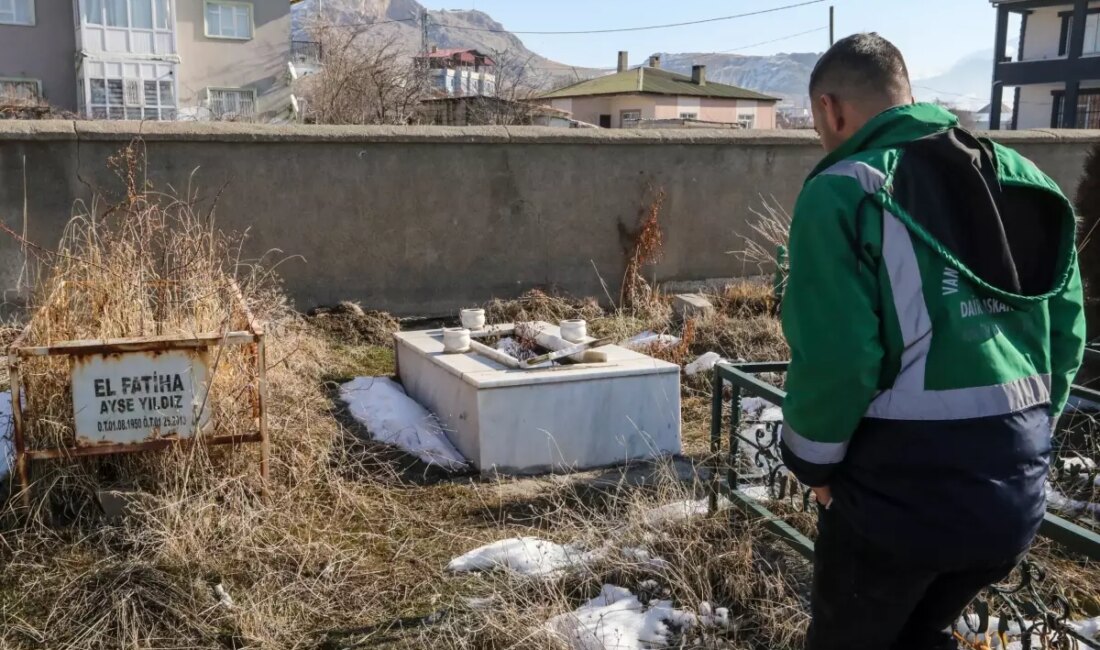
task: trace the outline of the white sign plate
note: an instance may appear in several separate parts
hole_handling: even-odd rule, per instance
[[[77,440],[79,444],[138,443],[168,436],[191,438],[206,425],[209,419],[209,407],[204,405],[208,381],[208,354],[206,350],[170,350],[170,351],[99,354],[75,358],[72,371],[72,392]]]

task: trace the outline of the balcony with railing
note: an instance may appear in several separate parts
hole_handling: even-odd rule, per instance
[[[294,40],[291,43],[291,61],[299,65],[319,66],[322,61],[322,43],[314,41]]]

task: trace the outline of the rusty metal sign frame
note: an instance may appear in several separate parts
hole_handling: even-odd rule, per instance
[[[231,279],[229,289],[238,312],[231,315],[230,326],[225,332],[209,332],[186,336],[161,335],[127,338],[63,341],[49,345],[27,345],[37,314],[9,347],[7,357],[12,406],[14,461],[13,474],[18,483],[24,504],[30,505],[29,465],[32,461],[135,453],[200,444],[208,446],[260,443],[260,474],[263,492],[267,493],[269,473],[270,447],[265,410],[267,392],[265,336],[263,328],[249,309],[236,282]],[[193,437],[168,436],[136,443],[106,443],[35,449],[28,449],[26,443],[26,386],[22,379],[21,364],[24,359],[49,356],[79,357],[97,354],[206,350],[232,346],[247,346],[249,374],[247,386],[253,421],[252,431],[242,434],[220,436],[210,433],[211,427],[199,428]],[[63,282],[43,310],[51,309],[68,287]]]

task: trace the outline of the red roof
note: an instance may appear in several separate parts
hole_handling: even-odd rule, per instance
[[[448,48],[446,49],[438,49],[429,53],[426,58],[433,59],[452,59],[459,63],[473,65],[478,57],[482,58],[485,64],[492,65],[496,63],[488,56],[474,49],[464,48]]]

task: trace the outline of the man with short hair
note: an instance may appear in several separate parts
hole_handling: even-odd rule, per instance
[[[809,650],[926,650],[957,647],[949,629],[976,594],[1012,571],[1035,537],[1045,512],[1044,488],[1050,460],[1052,424],[1064,408],[1085,347],[1082,289],[1075,251],[1073,209],[1054,182],[1016,152],[960,129],[956,118],[942,107],[913,102],[906,66],[898,49],[877,34],[858,34],[839,41],[821,58],[811,76],[810,91],[815,124],[827,154],[807,180],[796,205],[790,236],[790,274],[783,305],[783,325],[791,350],[781,445],[787,467],[815,492],[819,507]]]

